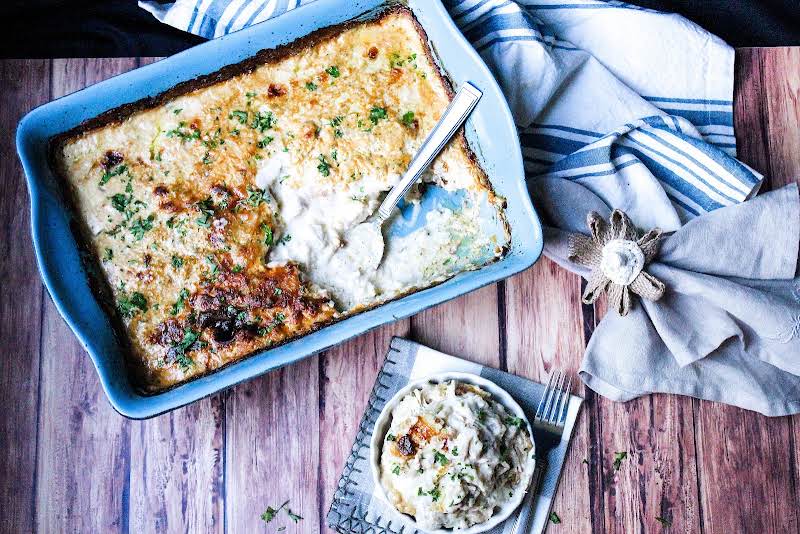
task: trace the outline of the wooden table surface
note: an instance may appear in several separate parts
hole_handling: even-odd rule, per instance
[[[586,343],[604,310],[580,304],[581,279],[544,259],[520,275],[367,334],[321,354],[157,418],[133,422],[114,413],[103,394],[91,362],[56,311],[38,276],[30,238],[29,199],[13,140],[17,122],[30,108],[153,60],[139,58],[0,61],[0,401],[0,527],[2,533],[221,532],[233,533],[274,532],[285,523],[288,533],[325,532],[324,518],[376,374],[392,335],[405,335],[441,350],[539,380],[556,364],[576,373]],[[800,417],[768,418],[732,407],[678,396],[654,395],[623,404],[612,402],[579,385],[577,389],[586,399],[553,508],[563,521],[548,532],[577,533],[699,532],[714,533],[800,533]],[[800,48],[738,50],[735,116],[741,159],[768,176],[772,187],[798,179],[800,168]],[[262,523],[259,514],[287,499],[303,521]],[[616,472],[611,464],[616,452],[627,451],[628,457]]]

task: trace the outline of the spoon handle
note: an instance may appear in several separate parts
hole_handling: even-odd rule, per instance
[[[469,82],[465,82],[461,87],[410,163],[408,168],[400,181],[390,190],[377,211],[377,218],[382,221],[388,218],[399,201],[419,178],[464,122],[472,111],[481,97],[483,93]]]

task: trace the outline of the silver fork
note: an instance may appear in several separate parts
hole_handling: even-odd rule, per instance
[[[570,395],[571,377],[561,369],[553,369],[550,375],[544,392],[539,402],[532,426],[534,443],[536,448],[536,467],[531,486],[521,506],[520,511],[512,529],[512,534],[528,534],[533,513],[533,505],[541,483],[543,473],[547,470],[547,454],[560,443],[564,428]]]

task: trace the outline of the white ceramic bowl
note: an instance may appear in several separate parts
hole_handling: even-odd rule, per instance
[[[529,421],[520,406],[506,391],[490,381],[474,374],[458,372],[448,372],[435,374],[410,383],[395,394],[386,404],[376,420],[370,445],[370,465],[374,484],[379,494],[395,511],[404,524],[409,527],[432,534],[476,534],[485,532],[509,518],[522,501],[529,487],[535,469],[535,445]],[[517,417],[523,420],[533,443],[533,448],[527,458],[526,468],[523,477],[510,498],[486,521],[462,530],[446,529],[426,530],[419,526],[412,516],[399,512],[388,498],[380,481],[380,457],[386,434],[391,425],[393,410],[408,393],[429,383],[441,383],[454,380],[478,386],[491,394],[493,398]]]

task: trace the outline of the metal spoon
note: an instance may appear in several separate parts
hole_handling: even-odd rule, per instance
[[[397,204],[419,178],[465,121],[482,96],[482,92],[466,81],[459,90],[410,163],[407,170],[401,179],[389,192],[377,210],[366,220],[347,232],[344,238],[345,245],[334,256],[334,260],[345,261],[355,269],[375,271],[384,257],[384,241],[382,233],[382,225],[389,218]]]

